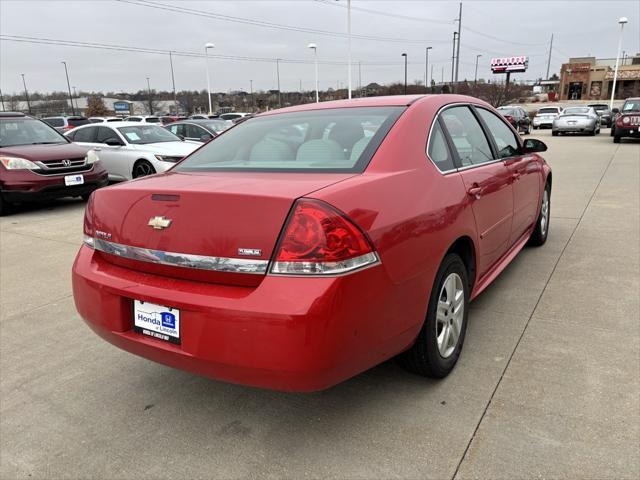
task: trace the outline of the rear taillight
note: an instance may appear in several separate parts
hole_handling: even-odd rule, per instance
[[[74,129],[75,127],[71,125],[67,125],[63,127],[64,132],[65,131],[68,131]]]
[[[297,201],[287,221],[276,251],[270,273],[277,274],[300,275],[332,275],[345,273],[377,263],[379,259],[368,237],[350,220],[342,213],[322,201],[306,199]]]
[[[513,122],[513,117],[509,115],[505,115],[505,119],[510,122]]]
[[[93,215],[93,193],[89,198],[86,205],[83,226],[83,240],[84,244],[94,249],[94,238]]]

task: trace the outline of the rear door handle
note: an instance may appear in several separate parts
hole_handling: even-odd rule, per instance
[[[470,187],[467,191],[468,195],[476,198],[478,200],[481,196],[483,188],[481,187],[476,184],[473,185],[475,186]]]

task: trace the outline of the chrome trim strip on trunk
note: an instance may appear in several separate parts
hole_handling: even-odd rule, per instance
[[[162,251],[125,245],[93,237],[88,238],[92,240],[92,244],[85,237],[85,244],[97,250],[120,257],[155,264],[220,272],[255,274],[266,274],[269,260],[246,259],[206,256]]]

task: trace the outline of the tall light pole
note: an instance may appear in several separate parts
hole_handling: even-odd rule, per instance
[[[615,91],[619,64],[621,48],[622,44],[623,32],[624,25],[629,21],[626,17],[621,17],[618,22],[621,26],[620,31],[618,48],[614,73],[614,76],[612,88],[610,104],[610,109],[612,109],[615,95]]]
[[[69,79],[67,65],[65,60],[60,63],[64,64],[65,71],[67,84],[68,86],[68,91],[71,104],[72,112],[72,113],[75,117],[75,108],[73,102],[73,98],[71,92],[71,88]]]
[[[175,114],[178,115],[179,108],[178,105],[176,90],[175,86],[174,71],[172,57],[172,53],[170,50],[169,53],[170,67],[171,73],[172,85],[174,101]]]
[[[209,62],[208,49],[215,48],[215,44],[211,43],[205,43],[205,52],[206,72],[207,80],[208,100],[209,110],[208,114],[213,116],[212,105],[211,90],[210,81],[209,66]]]
[[[29,114],[31,114],[31,108],[28,93],[27,87],[26,86],[25,75],[23,72],[21,75],[22,77],[25,94]]]
[[[455,72],[455,82],[457,86],[459,76],[458,78],[459,66],[460,48],[461,30],[462,8],[462,2],[460,2],[459,7],[459,15],[457,19],[458,20],[457,47],[456,55]]]
[[[150,77],[146,77],[148,88],[148,99],[150,115],[153,115],[153,107],[151,94],[150,81]]]
[[[433,48],[431,47],[426,47],[426,53],[425,72],[425,91],[428,91],[429,80],[428,77],[429,54],[429,50]]]
[[[308,48],[313,50],[314,52],[315,75],[315,87],[316,99],[316,103],[319,103],[319,94],[318,73],[317,48],[317,45],[314,43],[308,43]]]
[[[457,37],[459,32],[453,32],[453,45],[452,62],[451,83],[451,93],[454,93],[455,70],[456,45]]]
[[[351,42],[351,0],[347,0],[348,20],[348,98],[351,99],[352,97],[352,75]]]
[[[280,109],[282,106],[281,98],[280,83],[279,64],[280,58],[276,58],[276,67],[277,79],[278,99],[278,105]]]
[[[73,96],[76,108],[78,107],[77,101],[78,97],[77,99],[76,87],[74,86],[72,87],[73,91]]]
[[[479,58],[483,56],[481,54],[477,54],[476,57],[475,70],[474,81],[474,85],[478,84],[477,83],[477,79],[478,63]]]
[[[254,80],[250,79],[250,92],[252,107],[252,111],[255,111],[255,99],[253,93],[253,81]]]
[[[407,53],[402,53],[402,55],[400,56],[404,57],[404,95],[407,95]]]

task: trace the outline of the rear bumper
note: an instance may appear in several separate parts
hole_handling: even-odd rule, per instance
[[[83,245],[74,263],[72,279],[76,307],[87,324],[105,340],[129,352],[172,367],[228,382],[286,391],[314,391],[328,388],[393,356],[409,346],[418,333],[421,322],[401,331],[396,328],[393,287],[381,265],[340,277],[304,278],[267,275],[256,288],[195,282],[147,274],[117,266],[105,260],[102,254]],[[136,333],[133,329],[133,304],[134,298],[180,309],[181,344],[177,345]]]
[[[104,169],[95,167],[87,172],[78,172],[84,176],[84,184],[72,186],[65,186],[64,175],[54,175],[48,176],[40,175],[27,171],[4,171],[0,193],[5,201],[12,203],[31,202],[47,200],[57,198],[78,196],[89,193],[108,184],[108,174]],[[71,175],[76,173],[68,173]]]
[[[535,116],[531,124],[535,127],[552,127],[553,121],[553,119],[543,119],[535,118]]]

